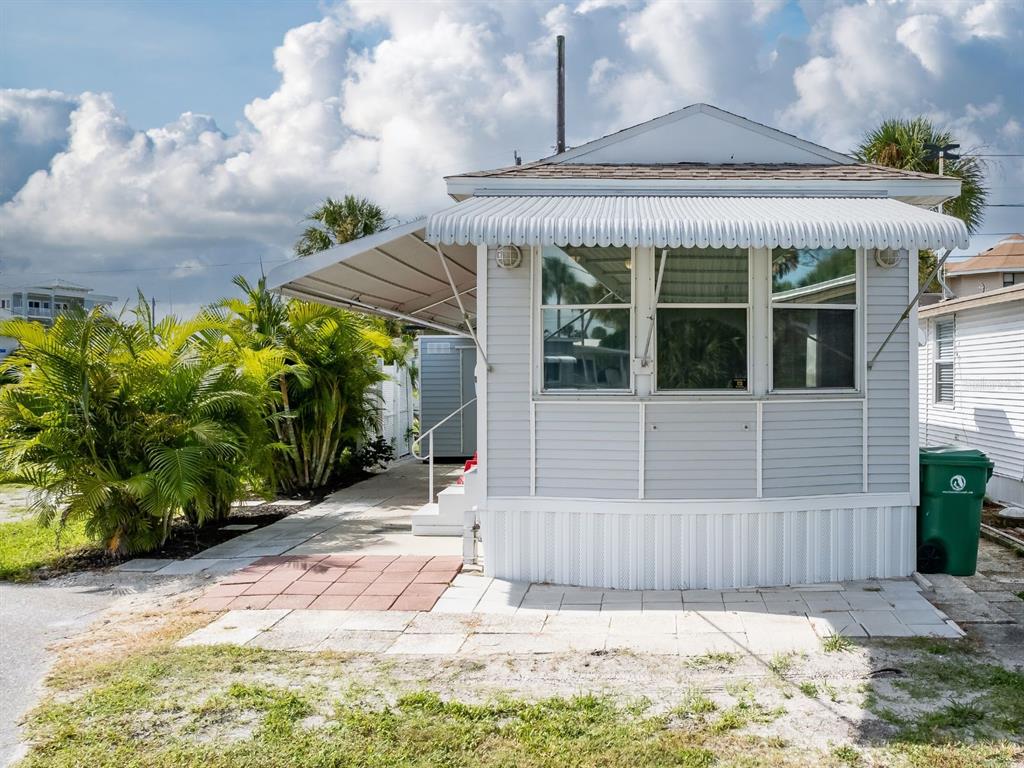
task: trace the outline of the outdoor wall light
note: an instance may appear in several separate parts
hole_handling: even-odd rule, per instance
[[[503,245],[498,247],[495,256],[497,266],[504,269],[515,269],[522,265],[522,253],[519,247],[512,245]]]

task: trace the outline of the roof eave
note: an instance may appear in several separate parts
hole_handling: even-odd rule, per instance
[[[501,195],[578,195],[588,194],[609,195],[650,195],[654,194],[709,195],[735,195],[887,197],[912,202],[916,205],[936,206],[960,194],[960,181],[954,178],[929,179],[851,180],[811,179],[798,181],[774,179],[763,180],[663,179],[630,180],[620,179],[559,179],[519,177],[513,178],[454,176],[447,179],[447,194],[458,200],[476,196]]]

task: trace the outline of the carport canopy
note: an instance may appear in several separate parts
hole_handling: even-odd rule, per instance
[[[476,247],[472,245],[440,245],[445,258],[443,263],[436,246],[424,242],[426,219],[419,219],[312,255],[296,259],[273,270],[268,277],[269,287],[285,295],[389,317],[459,335],[471,335],[463,320],[459,300],[472,320],[476,311]]]

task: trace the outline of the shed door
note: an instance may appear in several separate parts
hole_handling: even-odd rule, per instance
[[[461,404],[465,404],[475,397],[475,377],[476,351],[475,347],[465,347],[460,350],[461,358]],[[462,441],[463,455],[470,456],[476,451],[477,422],[476,417],[476,403],[462,411],[461,418]]]

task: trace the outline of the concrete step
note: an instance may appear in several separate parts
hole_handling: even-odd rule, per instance
[[[414,535],[425,536],[454,536],[461,537],[463,533],[463,519],[454,520],[450,517],[441,517],[439,503],[428,503],[412,514],[412,531]]]

